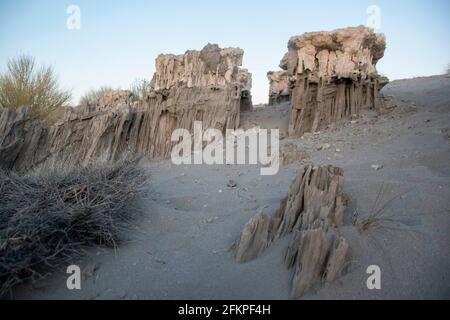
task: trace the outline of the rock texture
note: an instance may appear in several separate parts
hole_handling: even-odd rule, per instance
[[[330,166],[318,167],[307,166],[296,178],[292,184],[286,197],[282,199],[279,207],[272,217],[264,213],[260,213],[245,226],[236,249],[236,261],[245,262],[257,257],[275,241],[287,235],[292,236],[284,257],[287,269],[294,269],[294,275],[292,283],[292,297],[299,297],[314,286],[323,280],[332,281],[341,275],[348,261],[349,253],[349,246],[346,240],[340,236],[337,227],[343,224],[344,202],[343,187],[344,179],[342,169]]]
[[[239,75],[238,75],[241,88],[241,99],[240,110],[243,111],[249,111],[253,110],[252,95],[251,96],[252,80],[252,74],[246,69],[240,69],[239,71]]]
[[[372,29],[362,26],[324,32],[313,32],[293,37],[288,41],[288,52],[283,58],[280,64],[281,68],[286,71],[286,75],[293,84],[291,103],[292,107],[289,129],[290,136],[300,136],[306,132],[315,132],[333,123],[349,117],[350,115],[359,113],[361,109],[378,109],[381,102],[379,91],[388,81],[377,74],[376,67],[377,62],[383,57],[386,45],[385,38],[383,34],[375,34]]]
[[[251,107],[251,97],[250,93],[252,80],[251,75],[248,70],[239,68],[242,64],[244,51],[239,48],[229,48],[221,49],[217,44],[209,44],[200,51],[191,50],[182,55],[164,54],[159,55],[156,61],[156,71],[150,85],[153,92],[164,92],[174,87],[184,87],[188,88],[203,87],[207,87],[214,91],[217,88],[230,86],[234,87],[238,96],[243,96],[245,108]],[[248,104],[248,98],[250,98],[250,107]]]
[[[251,260],[255,258],[259,255],[269,246],[270,242],[270,237],[269,232],[271,220],[270,216],[265,213],[260,213],[245,225],[240,238],[239,244],[236,251],[235,257],[238,262],[245,262]]]
[[[132,101],[132,95],[131,91],[127,90],[116,90],[104,93],[95,103],[94,109],[99,110],[111,109],[125,105],[129,105]]]
[[[296,162],[303,161],[307,159],[309,159],[309,155],[295,144],[291,142],[289,142],[280,146],[279,154],[280,162],[281,166],[286,166]]]
[[[287,71],[270,71],[266,74],[269,81],[269,105],[275,105],[284,102],[290,101],[291,99],[292,88]]]
[[[217,44],[209,44],[200,51],[191,50],[182,55],[166,54],[159,55],[156,60],[156,71],[150,85],[154,91],[159,91],[178,86],[185,86],[189,88],[196,87],[205,87],[224,86],[229,84],[233,84],[238,81],[239,69],[238,67],[242,64],[243,50],[238,48],[231,48],[221,49]]]
[[[131,102],[131,97],[128,91],[115,92],[102,98],[94,107],[70,110],[64,115],[64,120],[50,127],[31,119],[28,108],[22,108],[16,113],[5,108],[0,117],[0,166],[17,170],[27,170],[43,162],[54,161],[67,165],[87,165],[92,162],[107,162],[114,161],[130,153],[142,155],[150,159],[163,159],[169,157],[173,146],[176,142],[170,142],[172,132],[178,128],[185,128],[193,132],[194,121],[203,121],[204,128],[215,128],[223,131],[228,128],[233,129],[238,128],[242,97],[242,93],[251,90],[251,75],[244,69],[239,68],[242,62],[243,50],[234,48],[221,49],[216,45],[207,45],[202,51],[188,51],[183,55],[160,55],[156,60],[156,71],[151,84],[151,90],[146,101]]]

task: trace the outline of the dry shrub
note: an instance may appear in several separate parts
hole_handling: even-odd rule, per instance
[[[113,89],[112,87],[108,86],[103,86],[98,89],[91,89],[82,96],[79,101],[79,105],[83,107],[86,107],[91,106],[96,104],[98,100],[102,98],[105,94],[110,93],[114,91],[120,89]]]
[[[97,89],[91,89],[85,93],[83,95],[80,99],[78,104],[82,107],[86,107],[95,105],[99,100],[107,94],[111,93],[115,91],[121,91],[121,88],[119,87],[115,89],[110,86],[102,86]],[[131,97],[132,101],[137,101],[144,100],[147,98],[150,88],[150,82],[145,79],[135,79],[131,85],[130,84],[129,90],[131,93]]]
[[[136,161],[125,161],[115,165],[83,169],[74,169],[64,172],[60,170],[53,171],[43,170],[22,176],[15,173],[0,170],[0,296],[4,296],[16,285],[28,280],[34,281],[42,279],[49,272],[70,262],[81,255],[87,246],[96,245],[114,247],[121,241],[124,228],[128,227],[137,210],[133,205],[138,196],[142,195],[147,177],[143,169],[137,166]]]
[[[150,89],[150,83],[148,80],[144,79],[136,79],[130,86],[130,90],[132,94],[132,97],[134,101],[145,100],[147,97],[149,93]]]
[[[60,88],[56,75],[53,68],[49,66],[36,67],[35,58],[25,55],[8,60],[6,71],[0,75],[0,110],[4,108],[9,108],[13,110],[23,106],[30,106],[32,111],[32,118],[44,120],[49,124],[56,122],[61,117],[64,112],[64,108],[71,98],[71,93]]]

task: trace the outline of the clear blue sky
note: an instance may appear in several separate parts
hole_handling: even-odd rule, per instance
[[[87,89],[104,85],[126,88],[136,78],[151,78],[154,71],[154,60],[159,53],[183,53],[189,49],[200,49],[209,42],[218,44],[222,47],[239,47],[245,49],[244,64],[253,74],[253,94],[255,102],[266,102],[268,91],[267,70],[278,70],[279,62],[285,52],[289,37],[309,31],[329,30],[342,27],[366,24],[368,16],[366,10],[369,5],[377,5],[381,10],[381,29],[376,31],[386,33],[388,46],[385,56],[378,64],[378,70],[392,79],[443,73],[450,61],[450,0],[386,0],[293,1],[273,0],[173,1],[61,0],[0,0],[0,71],[4,70],[8,58],[23,54],[36,56],[36,62],[53,65],[64,87],[72,90],[76,101]],[[70,30],[66,27],[67,7],[73,3],[81,8],[81,30]]]

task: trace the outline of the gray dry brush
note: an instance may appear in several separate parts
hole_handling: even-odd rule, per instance
[[[137,164],[137,160],[128,160],[112,165],[96,166],[88,168],[75,168],[68,170],[42,168],[34,172],[22,175],[10,171],[0,170],[0,298],[11,294],[12,287],[29,280],[33,282],[44,278],[48,273],[68,264],[83,253],[85,248],[91,245],[114,247],[123,239],[123,231],[139,210],[134,204],[137,197],[142,195],[143,187],[147,179],[146,173]]]

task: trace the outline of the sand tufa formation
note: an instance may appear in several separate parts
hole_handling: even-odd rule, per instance
[[[281,200],[279,207],[273,216],[264,213],[260,213],[245,225],[236,248],[235,259],[239,262],[246,262],[256,258],[261,254],[275,241],[286,236],[290,236],[290,241],[285,253],[284,259],[286,267],[293,270],[292,291],[292,297],[297,298],[323,280],[327,282],[333,281],[341,275],[348,261],[349,255],[349,246],[346,240],[340,236],[337,227],[342,225],[345,205],[343,190],[344,178],[342,169],[330,166],[317,167],[307,166],[297,176],[290,188],[286,197]]]
[[[362,26],[325,32],[312,32],[290,38],[288,45],[288,51],[281,61],[280,66],[284,71],[269,72],[270,87],[269,100],[271,104],[283,101],[290,100],[292,107],[289,129],[289,136],[300,136],[307,132],[315,132],[352,115],[357,114],[363,109],[378,109],[382,102],[379,96],[380,89],[388,82],[376,72],[376,63],[383,57],[386,44],[384,35],[374,33],[372,29]]]
[[[170,141],[171,133],[178,128],[184,128],[193,132],[194,121],[203,121],[204,127],[222,130],[239,128],[240,112],[252,110],[251,86],[252,78],[248,70],[240,68],[244,52],[238,48],[221,48],[217,45],[209,44],[200,51],[191,50],[182,55],[164,54],[158,56],[155,63],[156,69],[146,99],[134,102],[129,91],[116,91],[106,94],[90,106],[83,108],[72,108],[66,112],[63,120],[50,127],[31,119],[29,110],[24,107],[15,112],[5,109],[0,116],[0,167],[24,171],[44,162],[54,161],[68,165],[79,165],[86,166],[94,162],[114,162],[129,153],[140,154],[149,159],[167,159],[175,143]],[[378,75],[375,66],[384,53],[385,40],[383,35],[375,34],[371,29],[361,26],[326,32],[315,32],[293,37],[289,41],[288,52],[279,64],[283,71],[269,72],[271,104],[291,100],[289,135],[300,136],[307,132],[315,132],[368,108],[379,108],[382,102],[379,96],[379,90],[387,81]]]
[[[290,102],[291,99],[292,85],[290,82],[289,77],[287,71],[281,70],[283,71],[270,71],[266,74],[270,84],[269,89],[269,105],[276,105],[285,102]]]
[[[60,122],[50,127],[31,119],[29,107],[19,108],[16,113],[5,108],[0,117],[0,166],[7,169],[26,170],[44,162],[54,161],[68,166],[77,165],[85,166],[95,162],[114,162],[129,153],[140,154],[149,159],[164,159],[169,157],[174,143],[170,141],[172,132],[178,128],[185,128],[193,132],[194,121],[203,121],[204,127],[222,130],[238,128],[241,107],[246,110],[251,110],[251,74],[245,69],[241,69],[243,50],[238,48],[228,48],[222,49],[215,45],[208,44],[202,51],[188,51],[182,55],[160,55],[156,60],[156,68],[147,99],[142,101],[132,102],[130,91],[118,91],[107,94],[92,105],[85,108],[71,108]]]

